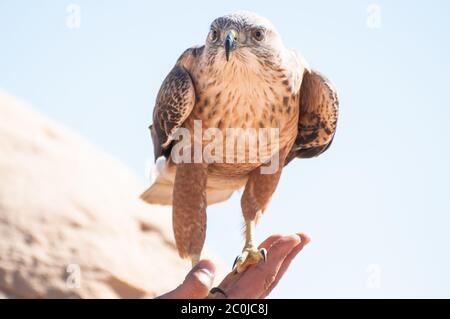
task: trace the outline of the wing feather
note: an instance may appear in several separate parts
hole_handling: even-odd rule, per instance
[[[183,57],[192,53],[188,50],[182,56],[174,67],[164,80],[157,96],[156,102],[153,114],[153,123],[150,127],[151,134],[154,147],[155,161],[158,157],[163,156],[168,157],[170,153],[173,136],[177,129],[181,127],[190,114],[195,104],[195,88],[191,77],[188,71],[182,64]]]
[[[298,134],[292,149],[286,160],[286,166],[293,158],[309,158],[318,156],[327,150],[331,144],[336,131],[339,108],[339,101],[336,88],[326,77],[315,71],[305,71],[300,90],[300,112],[298,126]]]

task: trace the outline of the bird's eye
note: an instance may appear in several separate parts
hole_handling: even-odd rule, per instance
[[[253,31],[253,35],[254,39],[258,41],[262,41],[263,40],[265,35],[263,30],[261,29],[257,29]]]
[[[219,36],[219,35],[217,31],[218,30],[211,30],[209,36],[210,41],[213,42],[217,41]]]

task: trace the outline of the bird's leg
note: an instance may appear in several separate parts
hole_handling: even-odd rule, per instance
[[[256,221],[254,220],[245,220],[245,244],[243,249],[242,254],[237,257],[233,266],[234,269],[239,273],[243,272],[247,268],[252,265],[256,264],[261,260],[266,260],[267,255],[267,251],[264,249],[259,250],[254,242],[254,232]]]
[[[236,258],[233,268],[239,273],[242,272],[250,266],[258,263],[258,262],[267,258],[265,250],[259,250],[254,241],[254,232],[256,224],[267,206],[278,183],[281,173],[285,156],[285,152],[280,152],[274,156],[279,156],[278,167],[271,174],[266,174],[259,167],[250,173],[241,201],[241,205],[245,222],[245,245],[241,255]]]
[[[192,255],[191,258],[192,268],[193,268],[197,265],[200,260],[200,255],[196,254],[197,255]]]
[[[173,214],[172,218],[174,235],[178,251],[181,257],[185,258],[189,257],[192,262],[193,267],[199,262],[201,253],[205,239],[206,231],[206,209],[207,205],[206,194],[207,172],[207,165],[192,163],[179,163],[177,167],[174,186],[173,199]]]

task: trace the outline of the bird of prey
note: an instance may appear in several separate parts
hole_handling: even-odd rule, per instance
[[[295,51],[285,47],[278,33],[270,21],[251,12],[237,12],[217,18],[212,22],[205,44],[187,49],[180,57],[162,84],[156,99],[153,115],[153,123],[150,127],[156,163],[156,177],[153,183],[140,197],[150,204],[172,205],[174,235],[180,256],[184,258],[190,257],[194,266],[198,262],[205,239],[207,206],[228,199],[234,191],[244,187],[241,204],[245,225],[245,247],[237,258],[233,267],[238,273],[266,258],[266,251],[259,251],[254,241],[255,225],[267,206],[277,186],[283,167],[296,158],[311,158],[319,155],[328,149],[334,137],[338,115],[338,97],[335,87],[326,77],[311,69],[302,57]],[[226,161],[225,155],[229,150],[223,152],[222,161],[175,161],[173,151],[180,142],[177,133],[181,128],[191,133],[190,141],[205,147],[208,141],[193,138],[195,126],[199,120],[202,132],[212,128],[226,136],[228,128],[252,129],[273,128],[278,130],[277,144],[270,152],[254,161]],[[231,147],[232,159],[239,155],[245,155],[246,160],[255,148],[255,144],[246,143],[240,148]],[[265,175],[260,169],[275,157],[279,164],[273,172]],[[190,148],[188,155],[194,157]],[[224,147],[229,146],[223,141]]]

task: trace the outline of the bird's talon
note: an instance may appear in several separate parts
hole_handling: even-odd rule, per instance
[[[239,259],[240,259],[241,256],[237,256],[234,261],[233,263],[232,270],[235,270],[237,264]]]
[[[245,248],[242,253],[242,254],[237,257],[234,263],[233,268],[237,273],[241,273],[246,270],[249,266],[255,265],[261,260],[266,261],[267,257],[267,251],[264,249],[259,250],[255,248],[251,247],[247,248]]]
[[[264,248],[263,247],[260,251],[260,253],[264,262],[265,263],[267,259],[267,250]]]

